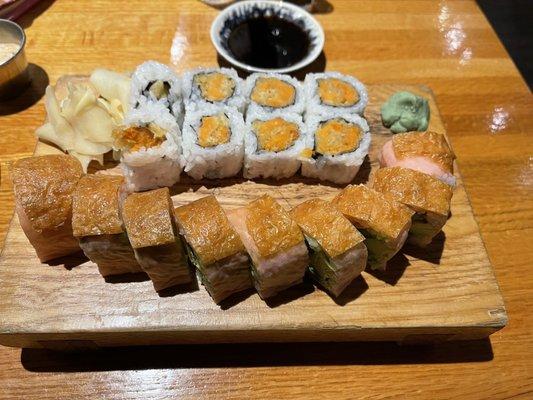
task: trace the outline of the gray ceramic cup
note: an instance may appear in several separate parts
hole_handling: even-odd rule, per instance
[[[19,47],[18,51],[11,57],[0,64],[0,101],[16,97],[27,87],[30,81],[27,62],[24,49],[25,48],[26,38],[24,31],[18,24],[8,20],[0,19],[0,43],[16,43]]]

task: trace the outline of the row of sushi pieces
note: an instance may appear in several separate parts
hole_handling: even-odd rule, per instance
[[[308,74],[303,84],[289,75],[256,73],[243,81],[234,70],[222,68],[203,68],[188,72],[180,79],[170,68],[157,62],[149,61],[139,66],[133,74],[131,82],[131,108],[125,117],[124,125],[114,132],[116,149],[122,152],[121,165],[127,182],[132,190],[139,191],[172,185],[178,181],[182,170],[195,179],[217,179],[235,176],[242,170],[245,178],[289,178],[300,170],[303,176],[341,183],[352,181],[369,150],[370,136],[368,124],[362,116],[368,101],[366,87],[353,77],[336,73]]]
[[[374,269],[384,269],[386,264],[402,247],[407,240],[416,245],[425,246],[439,233],[448,218],[453,187],[426,173],[398,166],[380,168],[373,176],[371,185],[348,185],[330,201],[311,199],[288,211],[267,194],[241,208],[224,211],[214,196],[207,196],[174,209],[168,187],[137,193],[128,192],[123,176],[103,174],[84,174],[78,160],[68,155],[46,155],[17,160],[12,171],[17,212],[21,226],[42,262],[75,253],[82,249],[86,256],[96,264],[104,278],[143,271],[151,278],[156,291],[187,283],[194,279],[189,266],[194,266],[196,273],[216,304],[232,294],[254,286],[262,298],[268,298],[302,281],[307,270],[321,286],[334,296],[338,296],[367,265]]]

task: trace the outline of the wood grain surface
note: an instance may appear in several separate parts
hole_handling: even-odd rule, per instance
[[[504,297],[510,320],[508,327],[485,340],[414,348],[383,343],[373,344],[221,345],[109,350],[86,354],[67,355],[41,350],[0,349],[0,397],[5,398],[195,398],[402,398],[509,399],[530,398],[533,390],[532,277],[528,270],[531,265],[533,223],[532,96],[474,1],[379,1],[331,0],[317,17],[327,33],[324,55],[313,67],[352,73],[368,84],[403,82],[428,85],[434,90],[484,241]],[[81,0],[74,2],[44,0],[34,11],[20,20],[28,35],[27,54],[32,70],[33,86],[17,100],[0,106],[0,160],[1,164],[0,231],[4,237],[14,208],[8,171],[11,161],[32,154],[35,144],[33,131],[44,119],[42,93],[47,83],[66,73],[85,73],[102,64],[125,70],[150,57],[168,63],[183,51],[183,56],[176,66],[179,70],[198,65],[216,65],[217,58],[208,38],[208,28],[217,11],[194,0],[137,1]],[[171,54],[172,40],[177,44]]]
[[[335,301],[309,283],[294,287],[264,303],[253,290],[231,297],[217,307],[203,288],[169,297],[158,298],[150,281],[109,284],[102,279],[95,264],[80,257],[69,257],[64,263],[41,264],[18,223],[18,218],[14,218],[8,232],[0,262],[0,275],[4,281],[0,291],[0,344],[18,347],[52,348],[89,347],[197,343],[209,343],[384,340],[413,343],[483,338],[506,325],[508,317],[459,174],[456,167],[457,183],[451,205],[451,217],[441,233],[424,249],[407,245],[388,263],[386,272],[366,271]],[[289,210],[307,199],[320,198],[329,201],[344,187],[297,176],[283,181],[267,180],[248,181],[238,177],[213,181],[195,181],[185,176],[171,190],[175,207],[213,193],[225,209],[242,207],[263,194],[269,194]],[[406,90],[428,98],[431,112],[429,130],[446,134],[432,92],[424,86],[390,85],[368,85],[369,104],[365,112],[372,136],[368,162],[360,170],[355,183],[366,182],[379,167],[378,157],[381,147],[393,134],[381,124],[380,107],[394,92]],[[59,151],[55,148],[39,142],[36,155]]]

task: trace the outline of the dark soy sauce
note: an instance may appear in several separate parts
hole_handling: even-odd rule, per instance
[[[261,68],[280,68],[292,66],[300,61],[307,55],[310,45],[309,35],[297,24],[277,16],[262,16],[243,21],[232,30],[229,36],[228,43],[229,48],[234,57],[239,61],[249,65]]]

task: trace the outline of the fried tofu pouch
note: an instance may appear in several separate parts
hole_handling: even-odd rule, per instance
[[[124,203],[122,214],[127,233],[135,254],[138,263],[151,279],[155,290],[159,292],[165,289],[191,282],[191,274],[189,269],[185,250],[177,232],[172,202],[168,187],[146,192],[129,194]]]
[[[78,160],[71,156],[60,154],[56,155],[48,155],[25,158],[15,162],[12,169],[12,175],[15,199],[15,208],[22,228],[41,262],[44,262],[81,251],[79,245],[72,231],[72,194],[78,182],[83,175],[82,165]]]
[[[449,185],[434,177],[411,169],[399,167],[380,168],[374,175],[372,185],[374,189],[403,204],[413,210],[412,225],[409,232],[408,242],[420,246],[427,246],[437,234],[441,231],[449,216],[451,199],[453,194],[453,188]]]
[[[252,287],[249,272],[249,257],[239,236],[229,222],[226,214],[214,196],[208,196],[175,209],[176,220],[180,234],[185,237],[187,251],[189,258],[196,269],[202,283],[215,302],[219,303],[231,295]]]
[[[230,211],[227,216],[240,236],[252,260],[251,272],[254,285],[260,296],[264,299],[271,297],[292,286],[302,282],[309,260],[308,254],[303,235],[297,224],[283,208],[271,197],[266,195],[250,203],[245,207]]]
[[[97,265],[101,274],[104,278],[115,275],[143,272],[135,257],[134,252],[127,235],[121,218],[121,205],[126,195],[123,176],[103,175],[86,175],[79,181],[73,196],[73,230],[86,256]]]
[[[384,144],[380,156],[380,163],[382,167],[400,167],[412,169],[420,172],[428,174],[452,186],[456,185],[456,179],[453,173],[453,161],[455,157],[444,136],[436,132],[429,131],[427,132],[412,132],[396,134],[393,138]]]
[[[368,264],[373,269],[385,269],[387,261],[391,259],[401,248],[407,238],[411,223],[412,212],[405,206],[364,185],[349,185],[338,194],[333,200],[333,205],[366,237],[365,242],[368,252]]]
[[[300,204],[291,211],[291,217],[297,222],[304,233],[310,253],[310,265],[309,269],[314,279],[335,297],[339,296],[344,290],[365,268],[368,254],[364,241],[364,236],[330,203],[320,199],[313,199]]]

